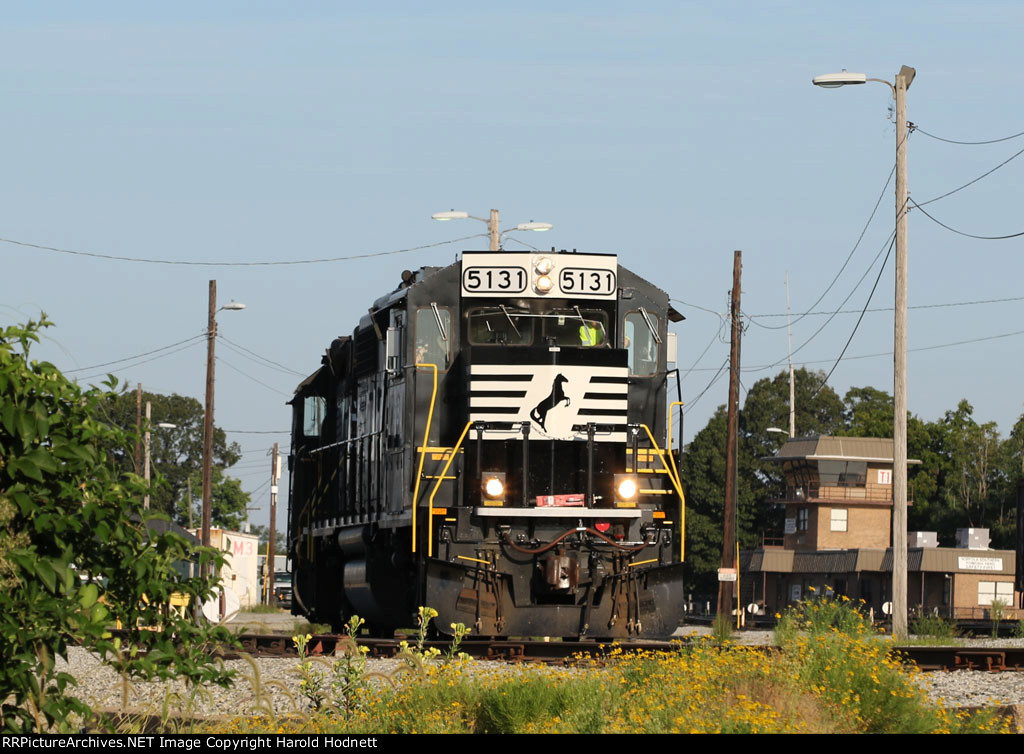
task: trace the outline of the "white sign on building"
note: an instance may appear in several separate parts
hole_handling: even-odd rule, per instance
[[[1002,558],[970,557],[960,556],[958,559],[958,567],[962,570],[987,571],[1003,571]]]

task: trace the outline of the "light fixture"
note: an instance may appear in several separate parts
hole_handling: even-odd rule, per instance
[[[551,259],[547,257],[540,257],[535,260],[534,267],[536,272],[540,275],[547,275],[553,270],[554,265]]]
[[[448,221],[456,219],[466,219],[470,217],[468,213],[464,211],[458,211],[452,210],[450,211],[440,212],[432,214],[432,219],[439,221]]]
[[[638,498],[639,488],[637,477],[631,474],[617,474],[614,476],[615,492],[615,502],[618,504],[635,504]]]
[[[551,291],[553,287],[553,282],[550,277],[546,275],[542,275],[535,281],[535,289],[540,293],[547,293]]]
[[[812,78],[812,84],[825,88],[836,88],[848,85],[864,84],[868,80],[866,74],[860,73],[852,73],[844,71],[837,73],[825,74]]]
[[[495,505],[504,502],[505,482],[505,474],[502,472],[488,472],[482,475],[481,485],[481,489],[484,505]]]
[[[439,221],[445,221],[467,219],[472,219],[487,223],[490,241],[489,246],[489,251],[501,251],[501,239],[505,234],[515,231],[544,231],[549,230],[554,226],[550,223],[529,221],[503,231],[499,230],[499,212],[496,208],[490,210],[489,218],[477,217],[464,211],[453,210],[438,212],[431,215],[432,219]]]

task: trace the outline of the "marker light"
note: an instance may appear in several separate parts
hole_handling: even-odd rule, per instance
[[[535,262],[535,271],[540,275],[548,275],[552,270],[554,266],[552,260],[546,257],[540,257]]]
[[[553,282],[549,276],[545,275],[541,275],[535,282],[535,289],[540,293],[547,293],[551,291],[553,287]]]

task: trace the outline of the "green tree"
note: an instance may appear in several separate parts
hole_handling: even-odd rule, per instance
[[[179,524],[186,525],[189,520],[189,503],[193,506],[193,521],[198,527],[201,501],[201,474],[203,449],[204,409],[199,401],[191,397],[142,392],[142,405],[151,402],[151,466],[154,477],[159,476],[162,481],[154,484],[151,493],[151,509],[167,513]],[[213,452],[213,500],[211,512],[213,526],[235,528],[244,519],[248,495],[242,492],[238,481],[223,473],[241,458],[241,448],[235,443],[228,443],[225,432],[215,426]],[[127,391],[108,398],[103,408],[110,421],[124,431],[133,432],[136,426],[138,407],[136,392]],[[124,452],[113,448],[110,455],[120,470],[142,474],[141,462],[136,470],[133,447]],[[192,501],[188,500],[188,481],[192,478]],[[159,423],[175,424],[174,428],[158,428]]]
[[[260,552],[265,554],[267,545],[269,544],[269,536],[270,530],[269,526],[252,525],[251,532],[259,537]],[[279,531],[275,531],[275,545],[274,550],[276,555],[287,555],[287,545],[284,534]]]
[[[211,665],[206,642],[228,640],[226,630],[203,630],[184,617],[164,612],[173,592],[198,600],[211,596],[213,584],[184,576],[174,565],[198,556],[182,536],[145,526],[141,514],[142,483],[137,475],[120,473],[110,462],[109,449],[133,449],[135,439],[110,424],[101,412],[109,394],[93,388],[86,390],[65,378],[52,364],[29,360],[29,351],[41,328],[51,325],[43,317],[40,321],[0,329],[0,577],[3,583],[3,608],[0,612],[0,730],[7,732],[69,729],[73,716],[87,717],[91,710],[73,695],[74,678],[56,670],[55,657],[65,657],[72,642],[94,651],[129,677],[179,677],[194,682],[229,683],[229,676]],[[128,628],[125,644],[111,637],[108,627],[116,619]],[[220,555],[200,548],[199,560],[219,564]],[[162,625],[162,631],[142,630],[140,625]]]
[[[853,437],[884,438],[892,438],[894,426],[894,404],[893,397],[887,393],[872,387],[851,387],[843,398],[844,412],[844,427],[841,434]]]
[[[908,467],[909,492],[913,503],[909,510],[909,527],[915,530],[933,530],[930,526],[938,512],[937,504],[939,484],[943,478],[944,462],[943,449],[934,425],[925,422],[912,414],[908,414],[907,435],[908,457],[922,462]],[[837,434],[854,437],[893,438],[894,404],[893,397],[884,391],[868,386],[850,388],[843,399],[845,428]]]
[[[742,549],[761,546],[763,533],[781,529],[781,511],[771,504],[771,499],[780,498],[785,489],[778,462],[770,460],[786,438],[767,429],[788,425],[789,405],[789,371],[757,381],[750,389],[740,411],[737,480],[737,536]],[[687,497],[687,543],[686,556],[688,580],[695,590],[706,593],[715,590],[715,573],[721,562],[725,488],[726,409],[722,405],[688,446],[683,456],[680,471]],[[833,433],[843,426],[843,405],[838,396],[827,386],[820,388],[825,374],[800,369],[795,371],[796,423],[799,434]]]

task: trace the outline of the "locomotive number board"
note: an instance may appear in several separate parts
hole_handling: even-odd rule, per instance
[[[617,259],[616,255],[537,252],[532,253],[480,252],[465,252],[462,261],[461,293],[463,297],[567,298],[587,299],[616,297],[617,292]]]

